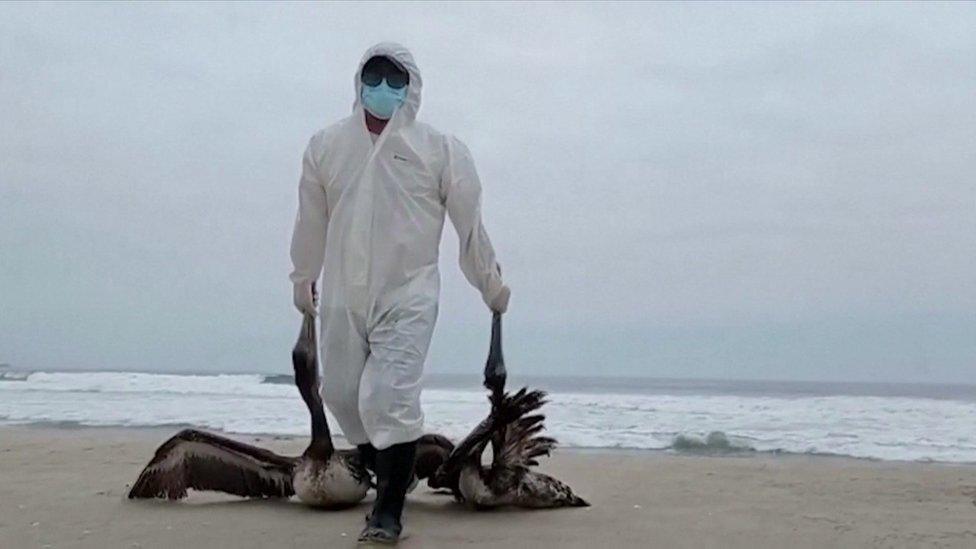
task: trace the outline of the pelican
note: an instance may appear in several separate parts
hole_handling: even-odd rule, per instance
[[[432,488],[449,488],[456,498],[467,503],[476,509],[484,509],[508,505],[529,508],[581,507],[590,505],[574,493],[569,486],[550,476],[531,470],[538,464],[537,458],[549,455],[556,444],[555,439],[541,435],[545,416],[536,412],[546,403],[544,391],[522,389],[514,394],[504,393],[504,386],[507,377],[501,347],[501,316],[496,313],[493,318],[490,352],[485,369],[485,385],[490,391],[491,412],[451,453],[428,482]],[[482,464],[481,457],[489,442],[492,446],[492,463],[487,469]]]
[[[314,316],[306,314],[292,356],[296,385],[308,409],[311,419],[311,442],[300,457],[285,456],[221,436],[194,429],[183,430],[162,444],[137,479],[128,495],[130,499],[153,498],[181,499],[187,497],[187,489],[217,491],[252,498],[286,498],[296,494],[303,503],[316,507],[341,508],[355,505],[363,499],[371,485],[371,477],[364,459],[357,449],[338,450],[334,447],[320,394]],[[441,435],[429,434],[419,439],[414,472],[418,479],[428,479],[452,451],[454,445]]]

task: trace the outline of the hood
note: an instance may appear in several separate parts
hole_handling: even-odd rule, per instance
[[[398,110],[391,121],[398,119],[411,121],[415,120],[420,107],[422,84],[421,75],[412,55],[408,49],[398,43],[390,42],[383,42],[373,46],[366,51],[359,64],[354,77],[355,96],[354,111],[362,110],[361,99],[361,91],[362,85],[360,77],[363,67],[368,60],[377,56],[386,56],[398,64],[408,72],[410,79],[406,98],[403,104]]]

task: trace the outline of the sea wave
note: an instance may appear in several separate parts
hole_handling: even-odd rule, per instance
[[[262,383],[275,384],[292,385],[294,382],[294,376],[290,374],[275,374],[273,375],[267,375],[263,376]]]
[[[896,396],[782,396],[702,394],[633,394],[589,393],[579,390],[553,392],[546,408],[548,432],[567,447],[640,449],[716,455],[762,453],[828,454],[887,460],[911,460],[976,463],[976,401]],[[33,372],[16,380],[0,378],[0,423],[70,422],[81,425],[155,426],[190,425],[233,433],[306,435],[308,417],[288,375],[235,374],[215,375],[183,375],[113,372]],[[470,389],[432,388],[423,392],[427,428],[456,439],[464,436],[488,411],[486,396],[477,386]]]
[[[677,435],[669,448],[681,453],[704,454],[708,455],[717,454],[738,454],[756,452],[754,448],[740,438],[735,437],[731,438],[721,431],[713,431],[703,438],[692,435]]]
[[[0,370],[0,381],[26,381],[32,372],[20,371],[14,371]]]

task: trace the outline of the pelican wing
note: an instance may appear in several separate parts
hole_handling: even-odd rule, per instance
[[[438,434],[425,434],[418,441],[414,467],[415,473],[418,479],[428,479],[429,486],[437,470],[449,457],[454,448],[453,444],[450,440],[443,436]]]
[[[142,471],[129,493],[129,498],[167,498],[173,500],[185,498],[188,489],[218,491],[245,497],[287,497],[293,495],[292,471],[297,459],[278,455],[270,451],[206,432],[189,429],[180,432],[161,445],[152,459]]]
[[[428,486],[432,488],[447,488],[458,494],[458,481],[463,464],[472,453],[482,451],[493,432],[496,419],[490,415],[476,426],[469,435],[453,448],[446,459],[428,480]]]
[[[492,404],[491,413],[475,427],[468,436],[459,443],[428,482],[431,488],[449,488],[457,493],[457,484],[462,466],[468,458],[483,451],[488,442],[498,438],[496,457],[501,465],[524,466],[535,464],[534,458],[548,453],[555,445],[555,439],[537,436],[542,429],[543,415],[525,416],[529,413],[540,408],[545,402],[546,393],[542,391],[530,391],[523,388],[514,394],[504,394],[494,393],[488,398]]]
[[[499,425],[502,434],[496,465],[504,467],[528,467],[539,465],[536,458],[549,455],[556,445],[556,439],[540,435],[544,428],[545,415],[539,414],[529,414],[540,409],[546,402],[546,393],[538,390],[528,392],[524,388],[514,395],[508,395],[502,400],[496,413],[503,418],[504,426]]]

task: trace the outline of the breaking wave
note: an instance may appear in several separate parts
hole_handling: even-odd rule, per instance
[[[679,435],[674,438],[670,448],[678,452],[685,453],[710,455],[715,454],[737,454],[754,452],[755,448],[740,439],[731,438],[721,431],[713,431],[704,437],[697,437],[693,435]]]
[[[772,452],[839,455],[887,460],[914,460],[976,463],[976,400],[911,396],[776,394],[722,394],[700,391],[691,383],[686,387],[669,386],[666,394],[595,392],[584,384],[552,392],[546,410],[548,432],[565,447],[660,450],[686,454],[731,455]],[[2,369],[0,379],[0,423],[52,423],[105,426],[157,426],[190,425],[233,433],[306,435],[308,416],[289,375],[234,374],[214,375],[187,375],[111,372],[17,372]],[[427,428],[457,439],[464,436],[487,412],[486,394],[472,383],[461,388],[435,386],[424,391],[423,399]]]

